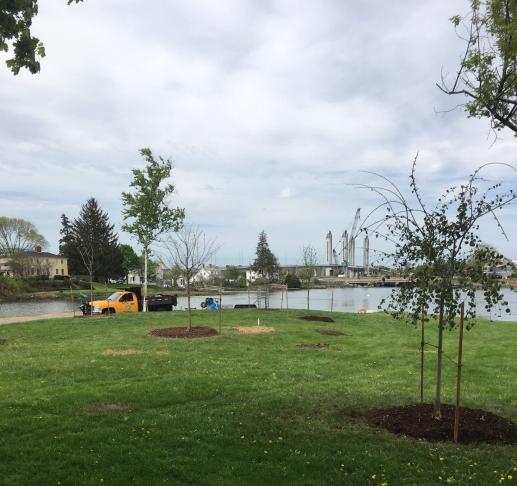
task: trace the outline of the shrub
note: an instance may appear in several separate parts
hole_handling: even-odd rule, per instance
[[[19,293],[26,292],[28,291],[28,285],[21,279],[3,276],[0,276],[0,295],[5,297]]]
[[[288,286],[288,288],[298,289],[301,288],[301,282],[298,276],[296,276],[298,275],[287,273],[283,279],[283,283]]]

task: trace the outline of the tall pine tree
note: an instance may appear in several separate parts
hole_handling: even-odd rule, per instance
[[[118,277],[122,274],[122,257],[118,243],[118,238],[114,230],[114,225],[110,224],[107,212],[102,211],[95,198],[90,198],[82,207],[78,218],[71,222],[64,213],[61,218],[62,226],[60,244],[60,252],[69,258],[69,273],[74,274],[90,274],[90,269],[94,280],[100,281]]]
[[[279,266],[278,260],[269,247],[265,231],[264,230],[260,233],[256,251],[256,258],[252,266],[253,270],[259,274],[262,277],[270,279],[278,272]]]
[[[59,241],[59,253],[67,258],[68,262],[68,271],[70,275],[77,275],[81,273],[82,269],[82,265],[81,258],[78,252],[77,247],[74,243],[72,231],[72,224],[69,219],[65,214],[61,214],[61,223],[62,227],[60,230],[61,237]]]

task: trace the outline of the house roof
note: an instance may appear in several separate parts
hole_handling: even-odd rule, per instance
[[[66,258],[65,256],[53,254],[49,252],[26,251],[25,250],[24,254],[28,256],[34,257],[38,257],[57,258]]]

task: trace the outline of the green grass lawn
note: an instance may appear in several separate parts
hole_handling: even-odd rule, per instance
[[[111,318],[44,321],[0,327],[0,337],[10,342],[0,348],[0,485],[127,485],[182,484],[203,485],[233,484],[242,485],[356,485],[517,484],[517,447],[424,442],[368,428],[362,417],[368,409],[417,402],[419,390],[419,331],[383,315],[332,314],[337,323],[323,325],[295,319],[304,311],[224,311],[222,336],[192,340],[169,340],[149,336],[149,329],[186,324],[185,312],[118,315]],[[463,381],[464,406],[487,409],[517,422],[517,324],[480,322],[465,338]],[[445,360],[444,402],[454,402],[454,365]],[[256,325],[258,316],[262,325],[275,327],[275,333],[258,335],[237,333],[232,327]],[[194,314],[194,324],[218,327],[218,313],[200,310]],[[435,353],[430,347],[427,356],[427,400],[432,400]],[[446,334],[446,350],[454,359],[457,333]],[[314,330],[324,327],[345,332],[346,336],[322,336]],[[330,343],[329,349],[299,349],[300,343]],[[118,355],[124,349],[134,354]]]

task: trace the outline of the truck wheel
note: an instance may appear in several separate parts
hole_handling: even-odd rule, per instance
[[[113,314],[115,313],[115,309],[111,308],[107,308],[109,309],[103,309],[102,314],[104,315],[109,314]]]

